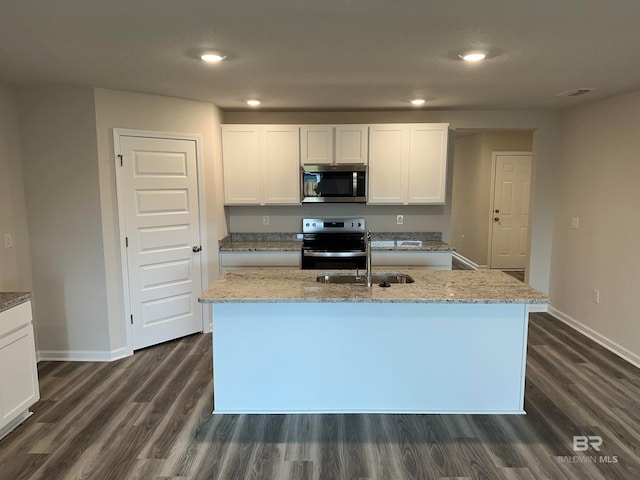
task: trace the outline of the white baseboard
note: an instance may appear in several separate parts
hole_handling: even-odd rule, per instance
[[[640,356],[615,342],[596,331],[550,305],[547,312],[569,326],[602,346],[616,355],[640,369]]]
[[[529,304],[529,312],[548,312],[550,307],[548,304]]]
[[[108,362],[124,358],[133,354],[125,347],[111,351],[70,351],[62,350],[58,351],[54,350],[39,350],[37,353],[37,361],[72,361],[95,362]]]

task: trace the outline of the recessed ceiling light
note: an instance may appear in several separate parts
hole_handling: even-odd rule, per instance
[[[414,99],[409,102],[415,106],[419,106],[425,104],[426,100],[421,98],[417,98],[419,99]]]
[[[204,61],[210,63],[216,63],[221,61],[225,59],[227,57],[226,56],[215,53],[209,53],[207,54],[202,54],[200,58]]]
[[[471,52],[466,52],[459,55],[460,58],[468,62],[477,62],[481,61],[485,59],[487,55],[485,52],[475,51],[469,51]]]
[[[258,100],[254,99],[251,99],[246,101],[246,103],[250,106],[259,106],[261,102]]]

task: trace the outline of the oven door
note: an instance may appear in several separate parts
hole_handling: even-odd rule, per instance
[[[302,269],[357,269],[362,269],[366,268],[366,251],[319,251],[302,248]]]

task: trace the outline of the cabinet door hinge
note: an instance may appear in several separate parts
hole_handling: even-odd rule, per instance
[[[130,320],[132,326],[133,324],[133,316],[131,313]]]
[[[123,156],[122,154],[118,154],[120,155],[116,155],[119,157],[120,161],[121,168],[123,165]]]

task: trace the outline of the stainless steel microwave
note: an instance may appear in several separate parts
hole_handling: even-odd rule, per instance
[[[302,188],[301,195],[301,202],[306,203],[331,202],[340,203],[366,203],[367,166],[358,164],[344,164],[342,165],[304,165],[301,169],[301,184]]]

